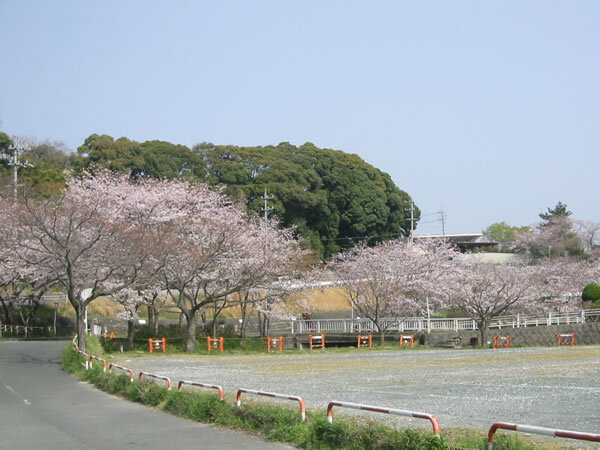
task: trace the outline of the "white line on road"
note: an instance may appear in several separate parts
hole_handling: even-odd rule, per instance
[[[28,400],[23,398],[10,386],[5,384],[5,386],[14,396],[23,401],[26,405],[30,406],[31,404],[32,403]]]

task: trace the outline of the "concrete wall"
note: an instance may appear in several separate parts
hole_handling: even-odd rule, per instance
[[[557,346],[557,333],[576,333],[575,338],[578,345],[600,345],[600,322],[588,322],[583,324],[574,324],[568,325],[564,324],[547,326],[494,329],[489,330],[487,336],[487,340],[491,342],[494,336],[511,336],[511,345],[516,346]],[[428,335],[425,333],[417,333],[415,337],[421,344],[429,346],[450,346],[451,342],[460,338],[460,346],[467,347],[472,343],[471,339],[476,339],[479,346],[480,334],[477,329],[476,331],[445,332],[433,332]]]

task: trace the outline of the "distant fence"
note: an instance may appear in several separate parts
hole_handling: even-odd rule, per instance
[[[49,333],[52,327],[35,327],[19,325],[6,325],[0,324],[0,336],[7,334],[14,336],[21,336],[21,335],[25,337],[38,335],[43,335],[47,330]]]
[[[52,304],[56,302],[61,303],[69,301],[67,295],[63,294],[47,294],[42,296],[41,295],[40,302],[42,304]]]
[[[270,330],[285,333],[302,334],[328,332],[333,333],[374,333],[378,331],[373,321],[363,318],[359,319],[319,319],[282,321],[271,324]],[[591,319],[600,319],[600,308],[569,313],[549,313],[545,315],[528,315],[500,316],[493,319],[488,328],[496,329],[569,324],[581,324]],[[396,332],[417,331],[451,331],[478,330],[478,325],[475,320],[467,318],[442,318],[407,317],[383,319],[379,322],[386,331]]]

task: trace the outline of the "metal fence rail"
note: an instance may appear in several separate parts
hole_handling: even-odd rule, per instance
[[[321,333],[325,332],[334,333],[373,333],[378,331],[374,322],[369,319],[319,319],[280,321],[272,324],[271,329],[296,334]],[[550,312],[545,315],[526,315],[500,316],[493,319],[488,328],[512,328],[566,324],[579,324],[584,323],[592,318],[600,318],[600,308],[569,313],[562,313]],[[386,331],[394,332],[423,331],[429,330],[446,331],[479,330],[477,321],[469,318],[443,318],[405,317],[403,318],[386,318],[379,321],[382,328]]]
[[[18,325],[4,325],[0,323],[0,337],[4,333],[8,333],[11,335],[22,335],[26,337],[35,335],[36,333],[43,334],[47,327],[37,327]]]

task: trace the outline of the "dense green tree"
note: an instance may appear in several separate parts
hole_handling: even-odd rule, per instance
[[[6,133],[0,132],[0,177],[5,177],[9,169],[8,163],[10,162],[11,152],[11,147],[13,143],[10,137]]]
[[[497,222],[487,227],[483,232],[484,236],[493,241],[498,243],[500,250],[509,250],[514,247],[519,236],[520,235],[529,231],[529,226],[520,227],[512,226],[503,221],[501,222]]]
[[[371,243],[406,235],[411,226],[406,212],[411,202],[410,195],[397,188],[389,175],[368,164],[356,155],[328,149],[321,149],[310,143],[297,147],[286,142],[276,146],[254,147],[220,146],[205,141],[191,148],[162,141],[135,142],[123,137],[116,140],[108,135],[93,134],[78,148],[79,160],[76,166],[80,169],[101,166],[112,170],[129,172],[134,176],[146,176],[170,179],[184,177],[205,181],[214,186],[223,187],[227,195],[236,203],[244,203],[249,211],[261,216],[264,214],[264,192],[269,195],[268,215],[280,217],[284,227],[292,226],[306,239],[306,245],[323,257],[328,257],[341,249],[350,247],[363,239]],[[420,213],[417,207],[414,218],[419,219]]]
[[[96,166],[104,167],[114,171],[130,172],[132,176],[148,176],[154,178],[162,178],[171,179],[185,177],[203,178],[204,174],[204,165],[200,155],[191,151],[188,147],[157,140],[140,143],[122,137],[116,140],[111,136],[94,134],[89,136],[77,150],[80,157],[80,168],[88,168]]]
[[[550,222],[552,219],[560,217],[568,217],[573,213],[568,210],[566,205],[559,201],[554,208],[547,208],[547,212],[539,214],[539,217],[543,220]]]
[[[65,170],[71,166],[72,159],[63,143],[46,141],[41,143],[36,143],[33,139],[22,137],[16,137],[12,139],[4,133],[0,133],[0,183],[7,186],[12,184],[12,170],[9,163],[14,151],[10,147],[16,139],[20,140],[21,147],[18,157],[21,162],[25,161],[29,164],[19,168],[18,172],[19,184],[25,184],[30,187],[41,196],[47,197],[58,193],[65,185]]]
[[[22,159],[26,160],[31,163],[31,166],[22,168],[19,172],[24,182],[35,190],[40,196],[45,197],[56,195],[65,187],[66,170],[70,168],[74,159],[70,154],[62,142],[50,142],[46,141],[41,143],[32,145],[22,156]]]
[[[0,132],[0,154],[5,155],[9,154],[9,149],[13,143],[11,139],[6,133],[2,132]]]
[[[366,163],[359,156],[329,149],[320,149],[310,143],[297,147],[286,142],[276,146],[254,147],[217,146],[205,143],[195,146],[192,150],[201,155],[206,164],[207,182],[216,185],[226,185],[226,192],[237,198],[245,198],[249,209],[257,214],[264,214],[264,191],[274,198],[268,202],[273,209],[271,213],[281,217],[284,226],[296,226],[299,233],[307,239],[311,248],[326,257],[363,239],[373,242],[406,235],[411,226],[406,213],[411,201],[410,195],[396,187],[389,175]],[[416,208],[416,219],[420,217],[420,211]]]

